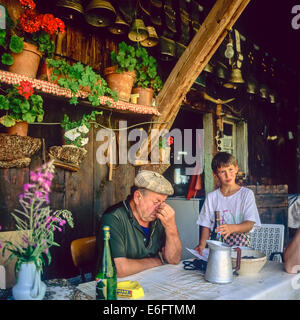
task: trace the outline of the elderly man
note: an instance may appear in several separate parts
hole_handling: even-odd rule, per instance
[[[110,246],[117,272],[118,277],[124,277],[161,265],[165,262],[172,264],[178,264],[180,260],[182,247],[175,221],[175,212],[165,201],[168,195],[172,195],[174,191],[169,181],[159,174],[155,172],[146,170],[142,170],[136,176],[134,186],[130,196],[126,200],[107,210],[103,215],[101,221],[101,229],[97,238],[98,250],[101,261],[103,243],[102,230],[102,226],[106,225],[110,226],[111,232]]]

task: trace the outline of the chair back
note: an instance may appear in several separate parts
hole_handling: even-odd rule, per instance
[[[276,252],[277,253],[282,253],[284,244],[284,225],[280,224],[262,224],[261,227],[254,227],[252,232],[250,232],[250,246],[254,249],[262,252],[266,254],[269,260],[272,253]],[[281,255],[275,255],[273,260],[276,261],[282,262]]]
[[[96,266],[97,253],[96,244],[96,236],[89,236],[91,237],[86,237],[77,239],[72,241],[71,244],[71,251],[72,259],[74,264],[79,270],[83,281],[85,282],[85,279],[84,272],[89,271],[93,271]]]

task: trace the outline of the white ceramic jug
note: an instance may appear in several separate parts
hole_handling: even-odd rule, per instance
[[[41,280],[41,276],[40,271],[37,270],[35,264],[32,262],[25,262],[20,265],[20,270],[18,273],[17,281],[16,285],[12,289],[12,293],[15,300],[43,300],[46,290],[46,285]]]

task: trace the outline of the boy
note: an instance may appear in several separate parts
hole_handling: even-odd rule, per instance
[[[215,219],[215,211],[220,211],[220,226],[215,230],[223,237],[225,242],[231,246],[249,246],[249,236],[248,232],[252,229],[254,225],[259,226],[261,225],[258,211],[256,205],[253,191],[247,188],[239,186],[235,181],[238,170],[237,160],[231,154],[224,152],[220,152],[213,158],[211,166],[215,177],[217,177],[220,183],[220,187],[212,192],[208,193],[196,223],[202,227],[200,243],[195,249],[201,254],[203,249],[206,247],[206,242],[210,236],[210,231],[213,231]]]

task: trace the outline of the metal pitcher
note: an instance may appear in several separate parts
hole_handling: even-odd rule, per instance
[[[237,261],[236,266],[233,270],[232,265],[231,252],[232,248],[227,244],[223,243],[219,241],[208,240],[207,243],[210,250],[207,265],[205,276],[205,280],[213,283],[224,284],[229,283],[233,281],[233,272],[239,270],[240,266],[241,256],[241,252],[240,248],[234,248],[233,250],[237,251]]]

